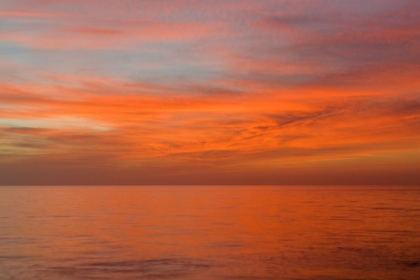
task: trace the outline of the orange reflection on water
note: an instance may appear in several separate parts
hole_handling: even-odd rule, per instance
[[[98,277],[105,279],[171,278],[190,279],[312,279],[325,278],[338,279],[351,275],[355,278],[414,279],[420,275],[419,254],[420,234],[420,190],[413,187],[287,187],[253,186],[242,187],[224,186],[151,186],[147,187],[33,187],[1,188],[0,209],[2,225],[0,247],[4,261],[0,266],[0,271],[8,270],[24,279],[39,277],[46,279],[82,279]]]

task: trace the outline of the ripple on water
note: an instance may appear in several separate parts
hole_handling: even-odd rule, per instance
[[[198,270],[211,268],[211,265],[198,260],[169,258],[164,258],[160,259],[133,260],[119,261],[109,261],[87,262],[71,266],[51,266],[45,269],[45,272],[56,274],[63,276],[73,276],[74,279],[94,278],[105,279],[100,277],[110,277],[110,279],[118,279],[114,277],[119,277],[139,277],[142,279],[153,279],[176,278],[180,278],[193,273]]]

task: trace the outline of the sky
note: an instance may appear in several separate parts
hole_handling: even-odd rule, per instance
[[[49,185],[234,184],[420,184],[420,0],[209,0],[205,1],[183,0],[1,0],[0,5],[0,185]]]

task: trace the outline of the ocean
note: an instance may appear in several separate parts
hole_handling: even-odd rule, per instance
[[[420,186],[85,186],[10,187],[0,187],[0,280],[52,280],[106,279],[113,280],[148,279],[251,280],[255,279],[332,280],[355,279],[420,279]]]

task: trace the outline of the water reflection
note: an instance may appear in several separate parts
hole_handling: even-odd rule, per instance
[[[209,186],[168,187],[0,187],[0,279],[182,279],[420,279],[420,188],[412,187],[284,187],[255,186],[241,187]]]

